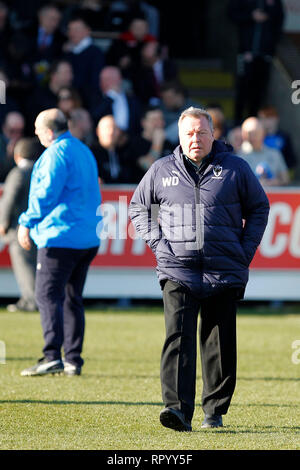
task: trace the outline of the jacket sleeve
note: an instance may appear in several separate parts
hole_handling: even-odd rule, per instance
[[[251,169],[247,162],[243,161],[240,167],[241,174],[239,191],[240,191],[242,210],[242,216],[245,221],[241,243],[249,263],[250,264],[260,243],[267,225],[269,210],[269,202],[265,192],[259,181]]]
[[[154,186],[155,168],[155,164],[153,164],[144,176],[135,191],[131,200],[129,208],[129,215],[137,233],[148,245],[154,253],[161,238],[161,232],[158,220],[159,203],[156,199]]]
[[[11,226],[11,221],[14,210],[19,196],[22,191],[23,187],[23,179],[22,174],[18,167],[15,167],[7,176],[5,182],[3,192],[1,199],[0,222],[6,232]]]
[[[47,154],[45,153],[42,160],[38,161],[38,165],[34,168],[31,179],[29,197],[29,202],[27,211],[20,215],[19,220],[19,224],[29,228],[31,228],[42,221],[57,205],[64,187],[68,175],[67,164],[59,149],[53,149],[51,148]]]

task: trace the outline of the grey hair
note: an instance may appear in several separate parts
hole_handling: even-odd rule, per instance
[[[204,117],[206,118],[209,124],[212,133],[214,129],[211,115],[204,109],[202,108],[198,108],[191,106],[183,111],[180,116],[178,121],[178,125],[179,127],[181,123],[185,117],[198,117],[196,118]]]

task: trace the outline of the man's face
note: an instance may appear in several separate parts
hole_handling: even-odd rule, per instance
[[[242,127],[242,135],[243,141],[248,141],[251,145],[252,146],[254,151],[260,151],[262,148],[265,134],[262,126],[252,125]]]
[[[89,28],[81,21],[79,20],[75,20],[71,22],[70,22],[67,29],[68,38],[73,45],[75,45],[79,44],[82,39],[89,36],[90,32]]]
[[[148,30],[149,30],[147,21],[140,19],[137,18],[132,21],[129,27],[129,29],[133,35],[138,41],[142,41],[145,36],[148,32]]]
[[[120,91],[122,83],[122,77],[118,69],[114,67],[109,67],[109,66],[105,68],[104,68],[100,74],[99,78],[100,88],[101,89],[103,93],[105,93],[109,90],[114,89],[112,90]]]
[[[108,116],[101,119],[98,125],[97,130],[98,141],[103,148],[109,149],[114,147],[115,146],[119,136],[119,131],[115,123],[114,119],[109,116]]]
[[[73,72],[72,68],[70,64],[66,62],[61,62],[63,63],[60,63],[52,77],[52,78],[59,88],[71,86],[73,78]]]
[[[214,139],[213,134],[208,121],[205,116],[198,117],[186,116],[181,122],[179,126],[179,134],[180,144],[182,148],[183,153],[193,161],[196,163],[200,163],[202,159],[210,153]]]
[[[178,95],[173,89],[169,89],[162,92],[162,99],[163,103],[168,110],[173,110],[178,109],[179,105],[179,100]],[[183,102],[183,97],[182,100]]]
[[[150,131],[152,131],[155,129],[163,129],[165,125],[165,123],[162,111],[158,110],[150,110],[152,111],[148,111],[148,112],[143,120],[142,124],[144,128]]]
[[[60,12],[55,8],[48,8],[44,13],[40,15],[39,20],[40,26],[42,26],[48,34],[53,34],[58,27],[60,22],[61,18]]]
[[[8,140],[16,141],[22,137],[24,132],[24,122],[19,119],[8,119],[8,120],[3,127],[3,132],[5,136],[6,136]]]
[[[52,139],[53,135],[51,135],[51,131],[44,125],[43,120],[38,117],[40,116],[38,116],[35,122],[35,134],[39,139],[41,144],[46,148],[50,146],[52,142]]]
[[[276,117],[267,117],[258,115],[259,119],[263,126],[267,134],[275,134],[278,129],[279,119]]]

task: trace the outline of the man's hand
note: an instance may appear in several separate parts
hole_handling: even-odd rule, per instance
[[[254,10],[253,9],[252,16],[255,22],[260,23],[262,23],[268,20],[269,16],[262,10],[258,8]]]
[[[21,247],[26,250],[29,251],[32,245],[32,243],[29,234],[29,228],[20,225],[18,231],[18,241]]]
[[[150,155],[144,155],[146,156],[139,157],[138,161],[138,165],[146,172],[154,162],[155,160],[155,158]]]
[[[2,225],[0,225],[0,236],[5,236],[6,232],[6,231]]]
[[[166,137],[165,138],[165,133],[164,129],[159,128],[155,128],[157,129],[154,129],[152,137],[152,147],[156,149],[158,150],[156,151],[161,151],[163,147],[164,142]]]

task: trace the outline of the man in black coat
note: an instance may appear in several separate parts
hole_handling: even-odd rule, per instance
[[[268,82],[272,57],[275,53],[277,44],[280,38],[283,23],[284,15],[282,0],[230,0],[228,8],[228,13],[230,18],[237,26],[239,46],[238,50],[237,63],[236,100],[235,111],[235,119],[237,124],[241,123],[244,117],[255,116],[262,102]]]
[[[106,115],[100,119],[96,129],[98,144],[92,147],[92,151],[97,161],[98,171],[101,183],[108,184],[128,184],[133,183],[133,168],[127,152],[128,140],[128,136],[118,127],[114,118],[112,115]]]
[[[68,41],[64,46],[64,57],[72,64],[74,75],[74,86],[79,92],[83,99],[85,107],[89,107],[94,98],[94,94],[98,92],[98,86],[99,74],[103,67],[105,62],[105,58],[101,49],[94,44],[91,35],[91,29],[83,17],[74,17],[69,20],[67,31]]]
[[[119,68],[115,66],[105,66],[101,71],[99,75],[99,89],[93,104],[90,108],[91,115],[96,123],[105,115],[113,115],[119,128],[131,136],[135,136],[141,132],[141,126],[140,122],[141,118],[141,103],[134,93],[126,92],[123,88],[123,82],[121,72]]]
[[[26,125],[26,130],[29,136],[34,134],[34,123],[37,116],[41,111],[56,107],[58,103],[58,95],[61,88],[67,87],[71,87],[73,82],[73,71],[71,63],[64,59],[60,59],[53,62],[49,70],[49,83],[45,86],[37,86],[27,98],[25,107]]]
[[[17,237],[18,217],[27,208],[31,174],[35,161],[43,151],[43,148],[35,138],[22,138],[17,143],[14,150],[14,157],[16,165],[8,174],[4,183],[4,188],[1,200],[0,219],[0,235],[2,235],[4,242],[9,245],[9,250],[12,266],[21,295],[17,303],[8,305],[7,308],[10,312],[21,311],[35,311],[36,307],[34,294],[35,280],[36,256],[36,247],[33,243],[29,251],[24,250],[19,244]]]
[[[50,64],[61,56],[62,52],[62,46],[66,39],[64,35],[59,28],[61,20],[61,11],[53,4],[49,3],[41,7],[38,12],[38,22],[26,31],[32,42],[32,59],[35,64],[44,61]]]

